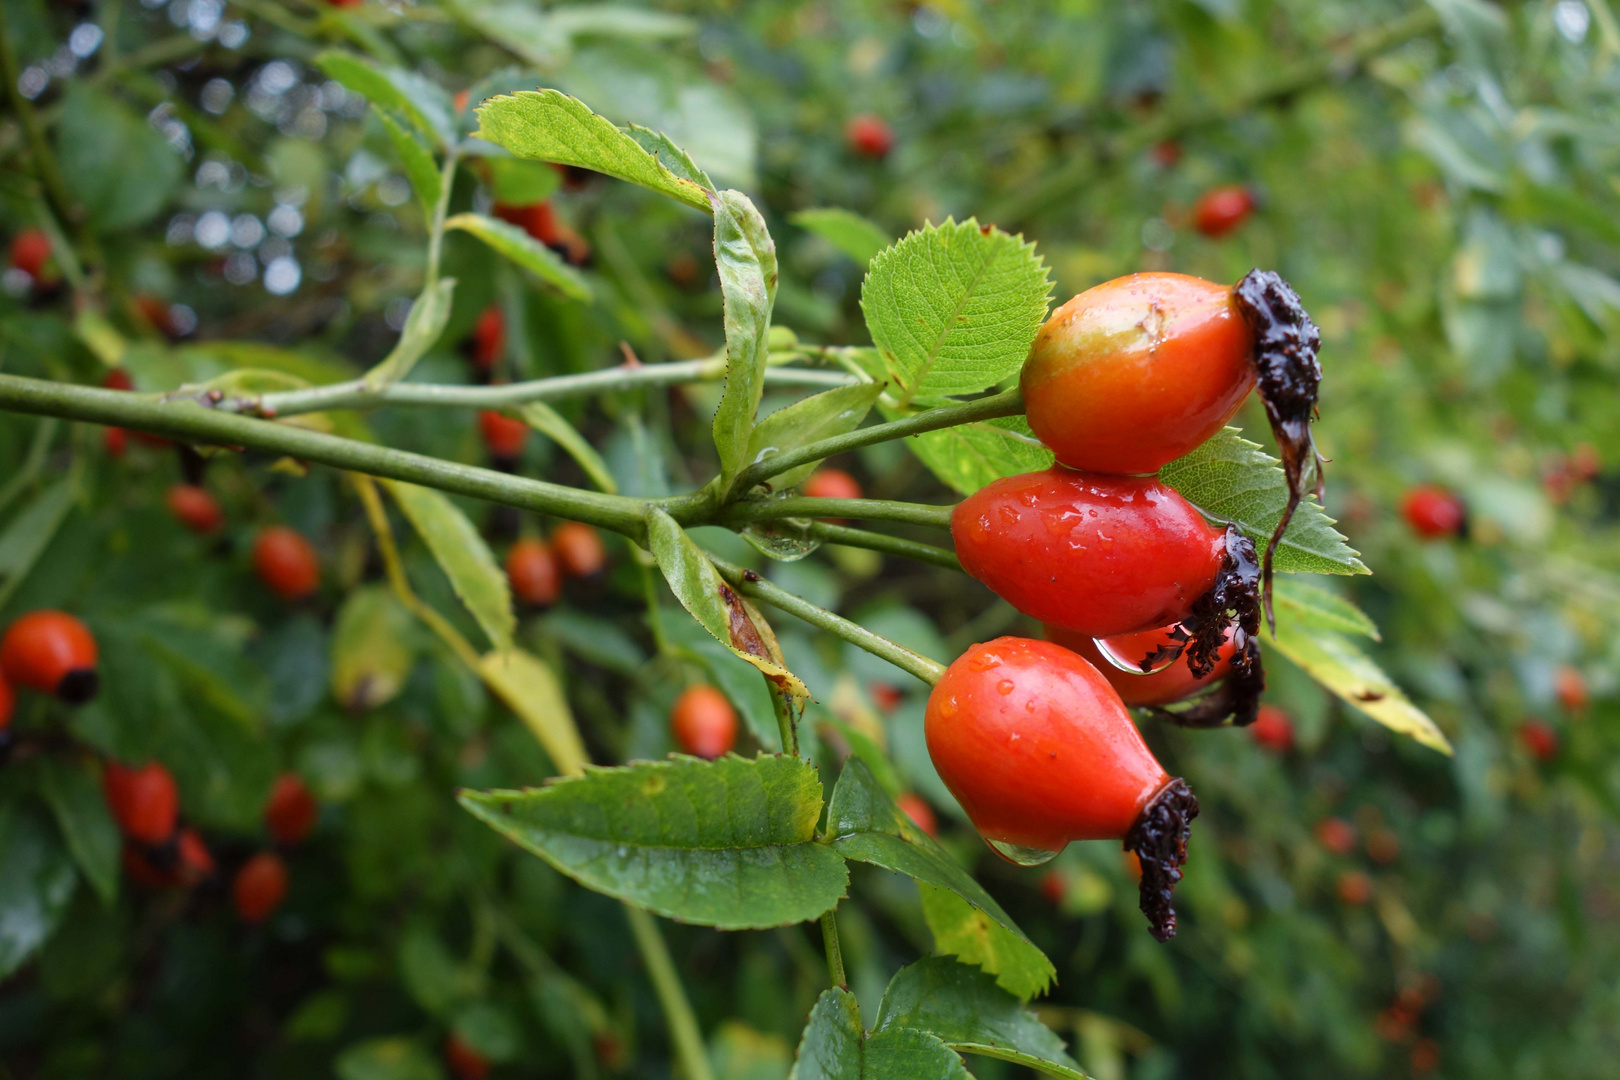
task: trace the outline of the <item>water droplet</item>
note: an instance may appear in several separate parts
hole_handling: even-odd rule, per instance
[[[958,711],[958,705],[956,697],[953,695],[945,699],[940,706],[940,715],[944,718],[948,719],[955,716]]]
[[[997,653],[986,651],[975,654],[968,664],[972,670],[981,672],[991,670],[1001,665],[1002,659]]]
[[[986,838],[987,844],[999,855],[1013,864],[1026,867],[1040,866],[1053,860],[1060,852],[1033,847],[1029,847]]]
[[[1011,694],[1015,688],[1014,682],[1008,679],[1004,679],[999,681],[996,687],[998,693],[1004,696]]]
[[[1102,657],[1112,666],[1122,671],[1137,675],[1153,674],[1167,669],[1179,660],[1179,656],[1159,663],[1145,673],[1139,665],[1142,656],[1133,657],[1123,654],[1118,647],[1110,644],[1110,639],[1094,639],[1094,643]]]
[[[1025,706],[1026,712],[1034,713],[1036,707],[1036,701],[1034,697],[1030,697],[1026,699]]]

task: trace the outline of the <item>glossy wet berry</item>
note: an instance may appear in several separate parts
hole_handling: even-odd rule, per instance
[[[1568,712],[1577,714],[1584,713],[1590,705],[1590,694],[1585,678],[1578,669],[1569,665],[1561,665],[1554,671],[1554,692],[1562,707]]]
[[[15,235],[11,242],[9,254],[11,265],[17,269],[23,271],[36,280],[40,279],[52,252],[52,245],[46,233],[39,229],[25,229]]]
[[[1143,672],[1140,665],[1161,650],[1177,645],[1169,627],[1110,637],[1104,641],[1110,655],[1105,657],[1094,638],[1048,625],[1045,629],[1047,638],[1077,653],[1091,663],[1115,689],[1128,706],[1158,706],[1182,701],[1229,674],[1235,648],[1229,635],[1220,649],[1215,669],[1201,678],[1193,674],[1185,651],[1167,666],[1150,664],[1155,670]]]
[[[1193,210],[1193,223],[1198,231],[1209,238],[1221,238],[1237,230],[1251,215],[1256,205],[1253,193],[1244,185],[1225,185],[1209,190],[1197,200]]]
[[[319,558],[313,546],[303,535],[286,526],[270,526],[261,531],[254,543],[252,555],[255,572],[265,586],[284,600],[295,601],[310,596],[318,588],[321,576]]]
[[[166,504],[176,519],[190,531],[203,535],[217,531],[224,524],[224,513],[214,496],[201,486],[185,484],[171,486],[166,496]]]
[[[896,796],[895,801],[897,807],[923,832],[931,837],[938,837],[938,823],[936,814],[930,804],[918,794],[908,792]]]
[[[860,156],[876,160],[884,159],[893,149],[896,141],[892,128],[886,121],[874,114],[861,114],[850,118],[845,127],[845,139],[850,150]]]
[[[178,822],[179,792],[172,775],[164,765],[155,761],[135,768],[109,760],[103,769],[102,784],[107,807],[122,832],[133,841],[152,846],[164,844],[173,836]]]
[[[1534,759],[1543,763],[1550,762],[1557,756],[1559,749],[1559,739],[1555,730],[1543,720],[1531,719],[1524,722],[1518,729],[1518,738],[1521,744]]]
[[[261,852],[248,859],[239,869],[232,881],[232,896],[233,904],[239,918],[248,923],[259,923],[270,917],[280,906],[285,898],[288,887],[288,871],[282,859],[272,852]]]
[[[996,480],[962,501],[953,511],[951,531],[963,569],[1022,612],[1061,629],[1100,638],[1164,627],[1187,618],[1195,601],[1213,586],[1224,560],[1225,530],[1211,525],[1178,493],[1151,477],[1103,476],[1058,468]]]
[[[731,750],[735,743],[738,727],[738,716],[729,699],[714,686],[699,684],[687,688],[676,699],[670,711],[670,729],[675,742],[682,752],[707,759],[714,759]]]
[[[1048,860],[1073,840],[1118,839],[1143,856],[1142,906],[1155,935],[1165,940],[1175,932],[1169,892],[1179,878],[1190,821],[1198,806],[1183,782],[1170,778],[1146,746],[1117,693],[1095,668],[1076,654],[1051,642],[1006,637],[972,647],[951,664],[930,695],[925,716],[926,744],[939,775],[991,847],[1009,860],[1028,866]]]
[[[1318,823],[1315,829],[1315,836],[1319,843],[1330,852],[1341,856],[1349,854],[1355,848],[1357,837],[1356,829],[1346,820],[1334,817],[1324,819]]]
[[[1422,485],[1409,490],[1401,502],[1401,514],[1413,531],[1425,539],[1438,539],[1462,535],[1466,524],[1466,508],[1462,500],[1449,490],[1433,485]]]
[[[501,307],[492,304],[481,313],[474,325],[472,336],[472,357],[474,364],[480,371],[490,372],[505,355],[506,347],[505,319]]]
[[[497,459],[514,460],[520,456],[530,434],[530,427],[520,420],[509,417],[497,411],[485,410],[478,413],[478,422],[482,438],[491,456]]]
[[[452,1032],[447,1038],[444,1049],[445,1064],[454,1080],[485,1080],[491,1069],[490,1062],[479,1052],[458,1035]]]
[[[505,562],[505,569],[514,597],[525,606],[542,609],[550,607],[557,602],[561,589],[561,568],[552,547],[543,540],[536,538],[523,538],[514,543],[508,552]]]
[[[53,695],[70,704],[82,704],[95,696],[99,687],[97,672],[98,650],[94,636],[80,620],[64,612],[43,609],[20,616],[6,630],[0,641],[0,670],[14,687],[24,687]]]
[[[284,773],[276,778],[264,811],[264,821],[269,834],[277,845],[290,846],[300,843],[313,831],[320,814],[319,805],[307,786],[296,773]]]
[[[565,522],[555,527],[548,540],[565,576],[577,579],[593,579],[604,573],[607,565],[607,550],[595,527],[579,522]]]
[[[173,841],[156,847],[129,842],[122,847],[121,860],[126,874],[137,883],[152,888],[181,888],[195,886],[213,875],[217,866],[200,834],[190,826],[180,829]]]
[[[1287,712],[1276,706],[1264,705],[1259,708],[1256,720],[1248,729],[1251,737],[1258,745],[1277,753],[1285,753],[1294,749],[1295,739],[1293,723]]]

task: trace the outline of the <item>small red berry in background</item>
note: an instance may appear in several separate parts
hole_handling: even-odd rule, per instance
[[[1349,854],[1356,846],[1357,834],[1355,828],[1348,822],[1341,818],[1327,818],[1318,823],[1315,830],[1316,840],[1332,853],[1343,856]]]
[[[61,611],[41,610],[24,615],[15,620],[0,639],[0,669],[11,684],[51,694],[70,704],[83,704],[95,696],[99,685],[96,669],[98,650],[94,637],[80,620]]]
[[[164,844],[174,835],[179,813],[179,793],[172,775],[161,763],[154,761],[140,767],[130,767],[108,760],[103,771],[103,789],[108,808],[124,834],[134,841],[153,846]]]
[[[1409,1061],[1413,1073],[1419,1075],[1427,1075],[1438,1069],[1441,1059],[1440,1045],[1434,1038],[1425,1037],[1418,1040],[1411,1050]]]
[[[134,383],[128,371],[122,368],[114,368],[105,375],[102,381],[103,388],[122,391],[133,391]],[[134,437],[144,444],[156,448],[166,448],[173,444],[169,440],[161,436],[139,431],[133,431]],[[115,453],[121,453],[125,444],[122,438],[123,429],[110,428],[107,443],[109,453],[114,453],[111,432],[118,432],[120,437],[117,442],[119,448]]]
[[[1249,727],[1250,736],[1259,746],[1283,754],[1293,749],[1295,743],[1293,723],[1288,714],[1280,708],[1272,705],[1261,705],[1255,720]]]
[[[1151,151],[1152,159],[1162,168],[1171,168],[1178,163],[1182,155],[1182,149],[1178,141],[1172,140],[1164,140],[1154,145]]]
[[[320,583],[320,565],[316,551],[309,541],[298,532],[286,526],[272,526],[263,529],[255,541],[252,554],[255,570],[261,581],[275,594],[288,601],[300,600],[314,593]]]
[[[872,682],[869,687],[869,693],[875,705],[884,713],[891,713],[902,704],[905,699],[901,691],[891,684],[883,682]]]
[[[315,827],[320,811],[317,801],[299,776],[294,773],[283,773],[274,783],[264,811],[264,820],[269,834],[276,843],[283,846],[292,846],[304,840]]]
[[[1372,898],[1373,888],[1372,880],[1363,872],[1354,870],[1347,870],[1340,874],[1336,882],[1336,891],[1339,898],[1345,905],[1356,906],[1364,905]]]
[[[1588,482],[1597,478],[1601,473],[1602,464],[1600,453],[1592,443],[1583,443],[1576,446],[1570,457],[1570,469],[1580,480]]]
[[[549,247],[559,242],[558,225],[553,207],[548,200],[521,206],[497,203],[492,211],[495,216],[521,228],[532,238]]]
[[[325,0],[329,6],[340,8],[360,6],[364,0]]]
[[[107,389],[123,391],[130,391],[134,389],[134,381],[128,372],[122,368],[113,368],[103,377],[102,386]]]
[[[1437,539],[1461,535],[1466,520],[1466,509],[1461,499],[1446,489],[1432,485],[1423,485],[1411,489],[1402,500],[1400,512],[1414,532],[1425,539]]]
[[[176,331],[176,326],[170,304],[161,298],[150,294],[141,294],[133,297],[131,303],[140,318],[165,337],[174,338],[179,336]]]
[[[805,496],[817,498],[858,499],[862,497],[862,489],[860,483],[847,472],[834,468],[821,468],[812,473],[804,483],[802,490]]]
[[[479,428],[486,446],[492,456],[498,459],[512,460],[520,456],[530,434],[530,427],[521,420],[510,418],[496,411],[485,410],[478,413]]]
[[[444,1056],[446,1064],[455,1080],[483,1080],[490,1072],[491,1066],[486,1058],[455,1033],[448,1035],[444,1049]]]
[[[543,540],[535,538],[524,538],[513,544],[506,557],[505,569],[514,595],[524,605],[543,609],[555,604],[559,597],[561,586],[561,569],[552,548]]]
[[[166,497],[167,505],[177,520],[190,530],[201,535],[207,535],[219,529],[224,524],[224,513],[211,493],[198,485],[181,484],[170,487]]]
[[[504,314],[499,306],[492,304],[481,313],[474,326],[472,356],[475,366],[481,371],[490,372],[504,355],[506,350],[506,335]]]
[[[1400,856],[1401,846],[1399,838],[1394,832],[1386,828],[1379,828],[1371,832],[1366,839],[1366,850],[1369,857],[1377,864],[1386,865],[1395,861]]]
[[[1560,665],[1554,673],[1554,685],[1555,693],[1560,703],[1566,711],[1577,714],[1585,712],[1590,704],[1590,694],[1585,680],[1579,670],[1569,665]]]
[[[1066,881],[1060,871],[1053,869],[1043,874],[1039,881],[1039,888],[1043,896],[1047,901],[1055,906],[1061,905],[1067,893]]]
[[[465,88],[456,92],[453,98],[453,108],[458,114],[465,112],[470,101],[470,90]]]
[[[1518,736],[1521,745],[1539,762],[1548,763],[1557,756],[1559,749],[1559,739],[1557,733],[1550,725],[1539,719],[1529,719],[1519,727]]]
[[[895,136],[889,124],[881,118],[872,114],[860,114],[850,119],[845,126],[846,142],[851,151],[858,155],[875,160],[883,159],[891,152],[895,144]]]
[[[938,822],[934,811],[928,802],[919,795],[912,793],[903,793],[895,798],[896,806],[922,831],[931,837],[938,837]]]
[[[0,671],[0,732],[4,732],[10,725],[14,710],[14,694],[3,673]]]
[[[264,921],[278,909],[285,897],[288,886],[288,873],[282,858],[270,852],[261,852],[251,857],[237,872],[232,883],[233,904],[239,917],[247,923],[258,923]]]
[[[665,276],[677,287],[689,290],[697,288],[701,283],[702,267],[694,255],[686,251],[679,251],[669,256],[664,265]]]
[[[104,451],[109,457],[118,458],[123,457],[127,450],[127,434],[124,429],[116,427],[106,427],[103,432],[103,445]]]
[[[152,888],[170,888],[191,887],[212,876],[216,868],[214,861],[203,840],[194,829],[187,827],[180,830],[172,853],[161,854],[145,846],[126,843],[121,854],[121,861],[127,875],[138,884]]]
[[[556,527],[548,540],[565,575],[571,578],[582,579],[594,578],[603,573],[607,562],[607,552],[602,540],[596,529],[589,525],[577,522],[565,522]]]
[[[1220,238],[1234,231],[1242,225],[1255,208],[1255,201],[1249,189],[1242,185],[1228,185],[1211,189],[1199,198],[1193,209],[1193,218],[1195,226],[1200,233],[1211,238]]]
[[[670,717],[671,732],[679,748],[686,753],[713,760],[733,748],[739,723],[736,711],[727,697],[715,687],[703,683],[688,688],[680,694],[671,708]]]
[[[23,271],[38,281],[51,255],[52,247],[49,237],[41,229],[25,229],[17,234],[13,239],[10,246],[10,260],[13,267]]]

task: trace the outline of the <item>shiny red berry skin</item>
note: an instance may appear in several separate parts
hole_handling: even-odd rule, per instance
[[[60,611],[40,610],[16,618],[0,640],[0,669],[11,684],[55,695],[69,704],[82,704],[95,696],[98,688],[96,669],[98,650],[94,637],[79,619]]]
[[[543,609],[557,603],[561,588],[561,568],[553,550],[545,541],[535,538],[524,538],[514,543],[506,556],[505,569],[513,594],[523,605]]]
[[[1585,712],[1590,704],[1590,694],[1586,681],[1579,670],[1569,665],[1560,665],[1554,673],[1554,688],[1556,697],[1566,711],[1577,714]]]
[[[514,459],[520,456],[530,434],[530,427],[521,420],[510,418],[498,412],[486,410],[478,413],[478,420],[481,434],[487,448],[492,456],[497,458]]]
[[[155,761],[139,767],[129,767],[114,761],[107,761],[102,778],[105,799],[110,812],[124,834],[132,840],[151,846],[163,844],[173,836],[178,822],[179,793],[171,773],[160,763]]]
[[[1055,467],[1044,471],[999,479],[963,500],[953,512],[951,530],[963,569],[1022,612],[1052,626],[1098,638],[1164,627],[1187,618],[1193,603],[1212,586],[1225,557],[1224,530],[1210,525],[1175,491],[1151,477],[1104,476]]]
[[[238,915],[246,923],[259,923],[268,918],[278,909],[285,898],[288,886],[288,873],[284,861],[272,852],[259,852],[243,864],[234,877],[232,885],[233,904]]]
[[[1233,302],[1232,288],[1180,273],[1148,272],[1115,279],[1077,295],[1054,311],[1039,331],[1019,377],[1029,423],[1036,436],[1055,453],[1058,461],[1074,468],[1116,474],[1147,474],[1196,448],[1226,425],[1256,382],[1253,332]]]
[[[482,312],[474,325],[472,355],[475,366],[482,371],[491,371],[504,355],[506,347],[506,336],[504,315],[499,305],[491,305]]]
[[[738,726],[737,713],[728,698],[713,686],[699,684],[687,688],[675,700],[670,713],[671,732],[676,744],[683,752],[708,759],[714,759],[731,750],[735,743]]]
[[[320,565],[316,551],[307,539],[293,529],[283,526],[270,526],[261,532],[254,543],[253,558],[255,570],[261,581],[275,594],[288,601],[300,600],[314,593],[320,582]]]
[[[1347,855],[1354,850],[1357,838],[1356,830],[1350,823],[1341,818],[1327,818],[1318,823],[1315,830],[1316,839],[1329,851],[1338,855]]]
[[[296,845],[305,839],[315,827],[320,813],[319,805],[298,774],[286,773],[279,776],[274,783],[264,811],[264,820],[268,831],[275,843],[284,846]]]
[[[1538,761],[1544,763],[1549,762],[1557,756],[1559,749],[1559,739],[1555,730],[1549,725],[1538,719],[1529,719],[1519,727],[1518,736],[1522,746]]]
[[[936,814],[930,804],[920,796],[914,793],[903,793],[895,797],[896,806],[923,832],[931,837],[938,837],[938,823]]]
[[[1273,705],[1262,705],[1259,709],[1255,720],[1248,728],[1249,734],[1256,744],[1274,752],[1283,753],[1291,751],[1295,744],[1294,726],[1287,712]]]
[[[892,129],[886,121],[874,114],[860,114],[850,119],[846,124],[845,137],[850,150],[860,156],[876,160],[884,158],[891,152],[895,144],[895,137]]]
[[[1144,743],[1118,694],[1089,662],[1051,642],[1005,637],[972,647],[951,664],[930,695],[925,716],[925,735],[931,758],[942,779],[986,840],[1057,852],[1072,840],[1123,839],[1147,805],[1171,780]]]
[[[1466,519],[1466,509],[1461,499],[1446,489],[1431,485],[1423,485],[1411,489],[1402,500],[1401,514],[1414,532],[1424,539],[1437,539],[1461,535]]]
[[[1116,690],[1128,706],[1159,706],[1181,701],[1228,674],[1235,649],[1228,633],[1226,641],[1218,652],[1216,668],[1207,676],[1199,678],[1192,674],[1185,653],[1167,668],[1150,674],[1124,670],[1108,660],[1090,636],[1071,632],[1054,626],[1045,626],[1046,638],[1075,652],[1091,663]],[[1164,628],[1121,635],[1105,639],[1110,652],[1128,663],[1138,663],[1158,649],[1174,642],[1170,634],[1174,627]]]
[[[167,493],[166,502],[171,512],[180,523],[193,532],[204,535],[217,531],[224,524],[224,513],[214,496],[204,488],[195,485],[181,484],[172,486]]]
[[[860,483],[847,472],[834,468],[821,468],[812,473],[804,483],[802,490],[805,496],[817,498],[858,499],[862,497],[862,489]]]
[[[548,540],[565,575],[577,579],[593,578],[605,571],[607,560],[607,551],[600,536],[594,527],[578,522],[565,522],[556,527]]]
[[[1255,207],[1255,200],[1250,190],[1242,185],[1227,185],[1208,190],[1197,202],[1193,210],[1194,225],[1201,234],[1213,239],[1223,237],[1238,229],[1250,216]]]
[[[13,716],[15,700],[13,692],[2,671],[0,673],[0,732],[4,732],[10,725]]]
[[[10,246],[10,260],[13,267],[23,271],[35,279],[39,279],[44,268],[51,255],[52,246],[48,236],[40,229],[25,229],[17,234],[13,239]]]
[[[455,1080],[483,1080],[489,1074],[491,1066],[486,1058],[456,1034],[452,1032],[447,1039],[444,1050],[444,1056],[447,1067]]]

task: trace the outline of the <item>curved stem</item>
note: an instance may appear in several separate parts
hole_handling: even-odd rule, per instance
[[[736,503],[714,515],[718,523],[730,525],[787,518],[851,518],[892,521],[945,529],[949,528],[954,506],[940,506],[883,500],[818,498],[801,496],[790,496]],[[702,523],[697,521],[683,521],[679,513],[673,510],[672,515],[683,524]]]
[[[866,549],[899,556],[957,571],[964,571],[955,554],[943,548],[888,535],[831,523],[815,522],[807,529],[810,535],[825,542]]]
[[[1021,414],[1024,407],[1020,389],[1014,389],[970,402],[934,408],[906,417],[813,442],[763,459],[743,470],[734,481],[732,490],[741,493],[792,468],[864,446],[974,422]]]
[[[713,1074],[695,1016],[680,983],[666,944],[652,916],[643,909],[626,904],[624,908],[632,931],[663,1009],[685,1080],[713,1080]]]

